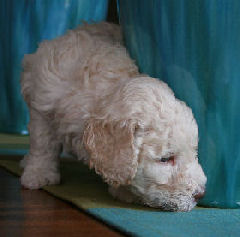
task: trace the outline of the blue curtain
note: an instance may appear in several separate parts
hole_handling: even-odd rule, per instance
[[[34,52],[41,41],[45,39],[51,39],[63,34],[68,28],[73,28],[82,23],[83,20],[88,22],[104,20],[107,16],[108,0],[1,0],[0,3],[0,132],[20,133],[23,134],[27,133],[28,113],[20,93],[20,83],[21,61],[24,54],[28,54]]]
[[[208,177],[207,190],[205,197],[200,204],[209,206],[239,208],[240,206],[240,91],[240,0],[234,0],[150,0],[118,0],[120,22],[123,28],[127,46],[132,56],[137,62],[142,72],[147,73],[154,77],[158,77],[167,82],[174,91],[177,97],[187,102],[192,108],[199,126],[199,159]]]

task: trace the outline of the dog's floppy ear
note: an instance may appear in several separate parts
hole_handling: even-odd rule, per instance
[[[95,168],[96,173],[100,174],[107,183],[114,186],[125,185],[129,184],[135,175],[136,174],[138,162],[136,145],[134,143],[134,133],[137,126],[135,122],[131,120],[127,121],[115,122],[105,122],[102,120],[90,120],[88,123],[84,132],[83,139],[84,145],[86,149],[90,155],[90,163],[89,161],[90,168]]]

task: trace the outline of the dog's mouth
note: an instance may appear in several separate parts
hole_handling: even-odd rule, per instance
[[[162,211],[175,212],[187,212],[191,210],[196,206],[197,203],[194,198],[190,200],[185,202],[171,201],[163,202],[158,200],[160,199],[156,198],[154,198],[156,199],[150,202],[145,202],[145,205],[150,206],[148,207],[156,208]]]
[[[166,186],[164,189],[154,190],[148,190],[148,192],[141,192],[137,189],[132,187],[130,188],[131,192],[135,198],[134,199],[135,202],[141,204],[154,208],[156,208],[162,211],[177,212],[187,212],[191,210],[196,206],[198,201],[203,197],[205,193],[205,189],[204,186],[199,186],[192,194],[189,190],[187,191],[183,189],[181,190],[177,189],[173,190],[166,189]]]
[[[157,208],[163,211],[178,212],[187,212],[191,210],[196,206],[198,201],[203,197],[205,192],[203,191],[201,192],[197,192],[195,193],[191,196],[183,193],[179,194],[180,193],[174,193],[166,195],[150,195],[153,196],[148,198],[143,201],[144,204],[150,207]]]

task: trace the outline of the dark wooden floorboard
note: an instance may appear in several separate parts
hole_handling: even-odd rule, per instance
[[[5,237],[32,236],[30,237],[45,236],[64,236],[68,237],[73,236],[102,236],[106,237],[111,236],[115,237],[124,236],[117,232],[116,232],[105,225],[93,219],[80,210],[50,195],[42,190],[34,190],[36,191],[22,189],[19,182],[19,178],[14,176],[0,167],[0,236]]]

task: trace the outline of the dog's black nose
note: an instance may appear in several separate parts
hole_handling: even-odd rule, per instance
[[[195,200],[196,200],[196,202],[204,196],[205,192],[206,191],[201,191],[203,192],[199,192],[193,195]]]

